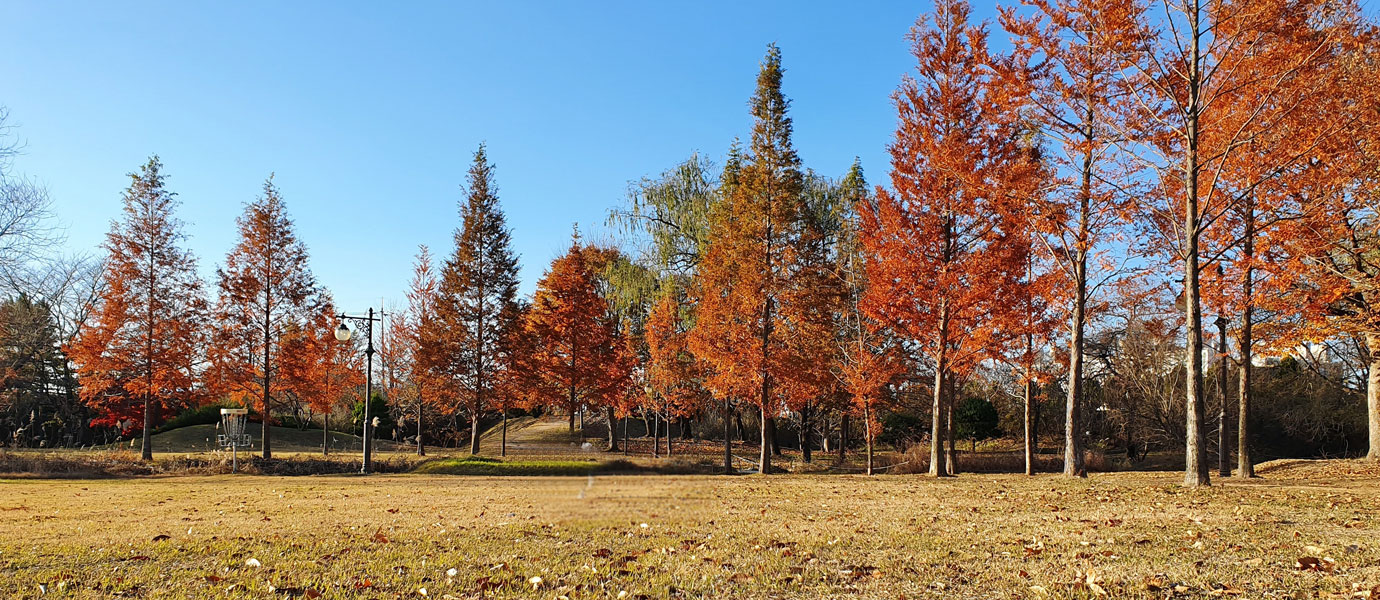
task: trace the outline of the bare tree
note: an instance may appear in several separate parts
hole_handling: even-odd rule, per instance
[[[12,172],[13,160],[21,151],[23,145],[9,134],[15,126],[7,124],[9,112],[0,106],[0,287],[7,294],[33,291],[31,283],[43,280],[35,277],[37,265],[49,259],[45,252],[62,242],[61,232],[53,220],[51,201],[46,189],[29,179]]]

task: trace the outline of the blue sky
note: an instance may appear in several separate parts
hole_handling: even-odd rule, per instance
[[[234,219],[273,172],[311,255],[313,271],[345,310],[360,311],[382,299],[402,300],[417,244],[429,244],[436,255],[449,255],[464,175],[476,145],[487,142],[522,265],[523,293],[530,293],[549,261],[567,246],[572,222],[591,236],[611,235],[604,223],[609,209],[624,201],[629,181],[660,172],[697,151],[720,160],[733,137],[748,135],[747,103],[767,43],[781,46],[787,71],[783,90],[792,99],[797,148],[807,167],[837,177],[859,155],[872,183],[883,182],[895,115],[889,96],[912,63],[904,35],[929,2],[413,2],[400,3],[251,2],[9,2],[0,9],[0,100],[26,149],[13,167],[49,187],[72,252],[95,252],[118,209],[128,174],[157,152],[180,199],[192,246],[209,278],[235,240]],[[978,17],[991,18],[990,6],[976,6]]]

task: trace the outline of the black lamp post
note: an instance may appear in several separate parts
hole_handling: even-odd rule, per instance
[[[372,454],[371,449],[371,425],[369,411],[372,398],[372,357],[375,351],[372,342],[372,336],[373,323],[377,321],[381,322],[384,314],[381,310],[376,314],[371,306],[366,316],[352,316],[342,313],[338,316],[341,321],[335,332],[336,339],[344,343],[351,339],[351,330],[346,326],[346,321],[354,322],[357,327],[363,327],[366,334],[366,392],[364,402],[363,427],[362,435],[363,451],[361,474],[368,474],[370,471]]]

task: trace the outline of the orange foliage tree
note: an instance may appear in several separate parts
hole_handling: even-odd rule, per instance
[[[739,169],[731,158],[730,164],[738,172],[726,176],[727,196],[713,206],[711,234],[697,284],[697,320],[690,339],[690,349],[713,369],[706,384],[718,396],[756,403],[761,413],[760,474],[770,473],[773,419],[784,403],[785,383],[804,369],[792,346],[791,315],[804,308],[794,304],[793,288],[802,281],[794,277],[803,222],[801,210],[802,176],[799,159],[791,143],[792,122],[787,113],[789,103],[781,92],[782,70],[780,50],[771,45],[759,71],[756,93],[749,104],[755,121],[749,146]]]
[[[1375,85],[1380,74],[1380,33],[1374,26],[1355,30],[1338,62],[1331,103],[1315,115],[1315,120],[1325,119],[1345,126],[1347,134],[1329,137],[1312,155],[1288,188],[1293,211],[1298,217],[1277,223],[1278,233],[1266,238],[1265,255],[1280,249],[1290,258],[1286,261],[1253,263],[1270,270],[1270,283],[1259,297],[1263,309],[1293,316],[1269,327],[1279,349],[1287,350],[1341,336],[1354,336],[1364,339],[1368,422],[1368,458],[1380,460],[1380,250],[1380,128],[1380,93]]]
[[[443,359],[429,354],[442,350],[443,346],[429,343],[428,335],[437,325],[437,305],[438,283],[434,274],[429,249],[422,245],[416,258],[410,288],[407,294],[408,308],[403,316],[394,320],[395,336],[399,348],[402,385],[407,391],[401,391],[400,396],[407,399],[402,405],[412,407],[416,424],[417,455],[425,455],[424,436],[425,412],[429,409],[440,409],[450,404],[456,392],[449,379],[437,373],[434,366],[443,363]]]
[[[1293,10],[1272,12],[1267,31],[1254,37],[1251,51],[1233,60],[1240,84],[1219,94],[1217,116],[1223,123],[1205,143],[1215,151],[1226,146],[1228,151],[1214,185],[1233,201],[1207,234],[1213,247],[1220,249],[1221,278],[1207,277],[1205,294],[1220,308],[1219,315],[1233,322],[1237,353],[1237,476],[1247,478],[1255,476],[1250,449],[1253,367],[1257,349],[1300,342],[1287,333],[1299,320],[1299,308],[1310,304],[1295,297],[1288,286],[1317,263],[1310,241],[1300,246],[1293,241],[1318,240],[1317,233],[1331,229],[1338,214],[1330,201],[1314,202],[1324,197],[1333,198],[1333,182],[1352,180],[1350,168],[1364,165],[1368,111],[1376,97],[1370,85],[1357,83],[1376,76],[1366,72],[1365,48],[1375,33],[1362,27],[1354,5],[1343,3],[1298,3]],[[1226,374],[1221,379],[1224,397],[1219,455],[1222,477],[1230,474],[1226,416]],[[1273,97],[1265,111],[1268,127],[1251,126],[1263,92]],[[1300,56],[1312,57],[1284,74],[1288,81],[1275,86],[1279,66],[1297,63]],[[1250,136],[1237,141],[1237,130],[1254,128]],[[1309,224],[1301,231],[1295,223]],[[1287,306],[1277,300],[1289,298]]]
[[[113,223],[104,245],[107,255],[102,276],[103,285],[89,319],[66,350],[81,379],[81,399],[100,413],[93,425],[119,425],[124,433],[138,427],[142,429],[141,457],[152,461],[151,435],[157,416],[173,408],[199,402],[204,396],[197,371],[205,338],[207,304],[193,254],[178,245],[185,240],[181,222],[173,216],[178,203],[173,192],[167,191],[161,163],[156,155],[130,176],[132,181],[123,198],[123,221]]]
[[[279,341],[278,355],[281,361],[280,388],[283,395],[295,398],[323,417],[323,454],[329,454],[329,421],[332,413],[343,403],[349,401],[351,392],[364,384],[364,373],[356,358],[360,355],[352,342],[341,342],[335,338],[336,312],[328,296],[323,292],[321,303],[305,322],[290,324]]]
[[[1122,58],[1137,31],[1135,3],[1091,0],[1028,0],[1034,14],[1023,16],[1013,9],[1001,10],[1002,26],[1013,34],[1018,58],[1027,65],[1033,84],[1029,89],[1029,104],[1050,152],[1046,160],[1055,173],[1047,194],[1036,200],[1031,221],[1037,249],[1048,255],[1068,283],[1071,296],[1063,313],[1069,322],[1067,390],[1065,409],[1064,474],[1084,475],[1081,415],[1083,399],[1085,329],[1089,318],[1089,301],[1097,287],[1117,274],[1103,259],[1110,244],[1124,240],[1121,233],[1126,220],[1126,188],[1131,185],[1132,166],[1117,152],[1119,135],[1113,119],[1127,99],[1126,80],[1120,77]],[[1018,366],[1031,367],[1032,361],[1018,361]]]
[[[807,170],[801,196],[801,217],[800,234],[794,245],[796,263],[784,304],[790,335],[791,355],[798,357],[793,375],[783,380],[786,406],[799,417],[800,446],[803,462],[811,462],[816,423],[827,411],[848,408],[847,393],[838,376],[838,366],[840,362],[839,327],[847,292],[843,279],[838,276],[839,254],[846,246],[846,221],[852,199],[850,186],[865,187],[860,166],[855,160],[848,173],[841,181],[834,181]]]
[[[917,78],[906,77],[895,97],[899,113],[899,126],[891,146],[893,191],[879,189],[876,207],[864,206],[860,239],[869,257],[863,311],[910,341],[931,360],[934,371],[931,436],[930,473],[938,477],[951,474],[941,447],[948,437],[954,383],[998,347],[1002,311],[1011,308],[1005,292],[1023,271],[1022,245],[1006,243],[1023,223],[1013,216],[1031,195],[1025,191],[1039,168],[1031,150],[1019,143],[1023,127],[1019,86],[1013,85],[988,53],[986,28],[969,24],[970,7],[964,1],[940,0],[933,15],[922,17],[911,31],[912,51],[918,62]]]
[[[508,410],[515,407],[520,408],[539,406],[561,392],[550,386],[538,367],[537,347],[540,341],[534,332],[525,325],[530,321],[531,305],[520,298],[516,303],[515,326],[510,329],[506,338],[503,359],[504,364],[496,392],[499,400],[501,416],[500,445],[500,456],[506,456]]]
[[[1282,124],[1314,100],[1333,94],[1333,90],[1313,85],[1312,73],[1327,61],[1330,49],[1346,27],[1313,27],[1312,23],[1334,23],[1337,16],[1356,13],[1344,3],[1322,0],[1296,2],[1241,0],[1154,0],[1155,10],[1140,10],[1138,33],[1123,61],[1133,99],[1122,122],[1123,138],[1136,142],[1130,151],[1158,174],[1156,193],[1136,197],[1152,226],[1162,234],[1162,248],[1181,265],[1187,343],[1184,348],[1186,424],[1185,486],[1210,485],[1203,378],[1203,266],[1224,250],[1210,234],[1263,180],[1295,167],[1314,154],[1312,148],[1337,132],[1325,126],[1294,130],[1301,136],[1284,144],[1268,143]],[[1252,154],[1254,175],[1228,183],[1239,154]],[[1163,15],[1158,22],[1149,22],[1152,15]]]
[[[659,296],[654,302],[648,315],[645,334],[646,352],[645,379],[654,394],[663,400],[669,417],[684,418],[698,413],[712,400],[703,386],[705,372],[704,365],[689,351],[689,321],[687,317],[689,307],[684,290],[667,281]]]
[[[843,293],[837,336],[839,348],[837,376],[848,396],[851,411],[862,416],[867,475],[874,474],[874,436],[880,427],[877,411],[886,395],[888,386],[905,371],[903,355],[895,337],[879,322],[869,317],[861,307],[867,288],[867,255],[863,250],[860,240],[861,216],[865,211],[875,211],[875,196],[869,194],[861,167],[856,161],[841,184],[847,206],[837,255],[838,265],[836,271]],[[842,458],[847,441],[846,419],[841,429],[839,452]]]
[[[631,368],[616,322],[598,288],[599,269],[606,259],[598,248],[580,243],[576,233],[567,252],[555,260],[538,283],[531,308],[526,312],[524,326],[533,343],[525,349],[531,353],[525,361],[541,381],[533,391],[540,396],[533,401],[558,405],[567,411],[570,431],[574,432],[576,414],[583,405],[602,407],[614,402],[624,393]]]
[[[1034,396],[1035,385],[1054,379],[1052,369],[1060,361],[1052,360],[1054,339],[1058,332],[1059,319],[1064,313],[1056,308],[1070,303],[1068,281],[1064,279],[1068,274],[1053,263],[1048,256],[1026,248],[1025,272],[1009,294],[1012,301],[1005,329],[1006,345],[1003,359],[1014,368],[1022,385],[1023,405],[1023,449],[1026,475],[1034,475],[1038,440],[1038,402]],[[1066,467],[1065,474],[1086,476],[1086,470],[1082,468],[1081,447],[1077,447],[1079,470],[1071,472]],[[1027,240],[1013,239],[1010,243],[1032,244],[1036,232],[1027,228]],[[1066,419],[1066,445],[1065,462],[1069,461],[1067,439],[1078,436],[1078,431],[1068,431]],[[1077,280],[1075,276],[1072,287],[1077,290]]]
[[[297,237],[283,201],[271,177],[264,184],[262,196],[246,206],[245,213],[237,219],[240,239],[228,254],[225,265],[217,271],[220,293],[215,311],[217,343],[211,347],[211,378],[218,391],[257,409],[262,417],[262,456],[271,459],[271,426],[276,399],[274,386],[282,376],[284,357],[281,351],[283,337],[295,329],[308,329],[313,318],[319,316],[324,299],[308,266],[307,248]]]
[[[430,347],[422,355],[426,369],[449,379],[457,394],[456,398],[468,410],[471,423],[471,454],[479,453],[479,419],[495,400],[495,388],[502,379],[504,343],[516,319],[517,260],[511,249],[511,235],[498,200],[492,165],[488,160],[485,148],[482,144],[475,153],[468,175],[468,195],[461,207],[462,226],[456,231],[454,255],[443,266],[436,296],[435,326],[423,329],[423,343]]]

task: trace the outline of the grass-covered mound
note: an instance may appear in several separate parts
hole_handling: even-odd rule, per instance
[[[167,430],[152,436],[153,453],[189,453],[217,451],[216,437],[219,432],[215,424],[196,424]],[[319,429],[302,429],[273,426],[271,430],[273,453],[321,452],[324,433]],[[361,448],[360,436],[333,430],[328,435],[333,453],[359,452]],[[261,452],[262,435],[260,423],[252,423],[246,428],[253,445],[249,448],[240,448],[240,454]],[[109,445],[107,449],[139,450],[141,440],[137,437]],[[375,449],[379,451],[396,451],[404,447],[387,440],[375,439]]]

